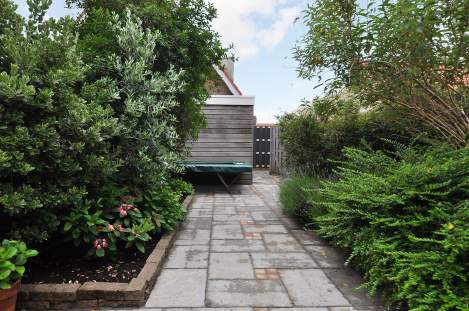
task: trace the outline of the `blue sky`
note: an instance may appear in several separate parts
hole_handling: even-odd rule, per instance
[[[276,116],[284,112],[295,110],[301,103],[302,98],[310,99],[323,93],[321,88],[313,89],[317,81],[307,81],[297,78],[296,69],[296,63],[292,58],[292,50],[296,43],[307,30],[301,21],[293,22],[301,15],[309,0],[209,0],[219,9],[219,17],[214,23],[214,28],[221,34],[223,43],[227,45],[233,42],[238,60],[235,66],[235,80],[244,94],[256,96],[255,112],[260,123],[270,123],[276,121]],[[70,14],[75,15],[76,11],[65,9],[65,0],[56,0],[47,14],[51,17],[58,17]],[[26,0],[14,0],[19,7],[19,14],[28,15]]]

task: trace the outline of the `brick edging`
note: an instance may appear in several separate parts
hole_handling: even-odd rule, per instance
[[[18,295],[18,299],[17,310],[39,311],[48,310],[84,309],[101,307],[105,308],[126,307],[140,307],[144,305],[154,285],[179,229],[180,223],[174,227],[174,230],[163,235],[152,252],[147,259],[144,266],[136,278],[134,278],[128,283],[94,282],[86,282],[82,284],[23,284]],[[193,199],[193,195],[189,195],[183,202],[183,205],[187,210]]]

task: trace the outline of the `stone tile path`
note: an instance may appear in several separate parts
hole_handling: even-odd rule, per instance
[[[241,193],[232,196],[219,189],[207,189],[196,194],[189,215],[174,245],[169,257],[143,310],[206,311],[214,310],[239,311],[348,311],[381,310],[378,301],[368,298],[363,292],[354,290],[361,282],[360,275],[343,266],[343,256],[333,248],[327,245],[313,233],[304,231],[294,220],[282,215],[278,199],[279,181],[264,171],[256,171],[253,186],[240,186]]]

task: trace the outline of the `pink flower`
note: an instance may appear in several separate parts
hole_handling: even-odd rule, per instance
[[[115,229],[113,225],[111,224],[108,225],[108,230],[111,232],[113,232]]]
[[[125,229],[124,229],[122,225],[117,225],[117,230],[120,232],[124,232]]]
[[[122,218],[124,217],[127,216],[127,211],[122,209],[122,210],[119,211],[121,219]]]
[[[108,247],[108,243],[106,239],[102,239],[102,244],[101,244],[103,248],[107,248]]]

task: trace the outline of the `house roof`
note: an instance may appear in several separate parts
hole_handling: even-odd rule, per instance
[[[223,81],[233,95],[239,96],[243,95],[240,89],[239,88],[230,76],[226,71],[226,70],[221,68],[217,65],[213,65],[213,67],[217,73]]]

